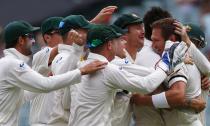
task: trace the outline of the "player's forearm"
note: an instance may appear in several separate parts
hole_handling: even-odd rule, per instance
[[[167,101],[171,108],[172,107],[179,107],[184,105],[185,103],[185,98],[184,93],[180,92],[182,91],[176,90],[170,90],[165,92]]]
[[[185,102],[184,95],[179,94],[179,92],[177,91],[172,91],[168,92],[164,92],[166,93],[164,95],[163,92],[159,94],[152,95],[152,96],[147,95],[141,96],[143,95],[136,95],[138,94],[133,95],[132,101],[135,105],[140,106],[152,106],[158,108],[169,108],[169,106],[172,107],[181,107],[185,105],[186,104]]]
[[[197,67],[198,67],[202,74],[210,76],[210,64],[208,60],[202,53],[201,51],[200,53],[200,49],[199,51],[193,43],[192,43],[190,47],[191,52],[190,52],[192,56],[194,62]]]
[[[153,106],[152,99],[152,97],[151,96],[147,96],[147,95],[142,96],[138,94],[134,94],[131,99],[131,103],[135,104],[137,106]]]

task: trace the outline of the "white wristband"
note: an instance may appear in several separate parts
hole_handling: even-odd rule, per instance
[[[152,101],[155,108],[170,108],[170,107],[167,101],[165,94],[165,92],[162,92],[162,93],[154,95],[152,95]]]

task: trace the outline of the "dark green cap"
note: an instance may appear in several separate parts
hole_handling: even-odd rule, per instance
[[[89,29],[93,26],[93,24],[89,23],[89,21],[85,19],[85,17],[81,15],[71,15],[69,16],[68,16],[65,18],[60,22],[59,27],[61,34],[65,34],[66,33],[72,29],[76,29],[80,28]]]
[[[113,24],[123,29],[125,29],[128,25],[133,24],[139,24],[143,23],[143,22],[142,18],[141,18],[135,14],[131,13],[133,14],[124,14],[118,18],[117,19]]]
[[[122,34],[115,32],[111,26],[105,25],[95,25],[95,26],[90,29],[89,29],[87,37],[87,43],[89,48],[94,48],[99,46],[106,42],[108,42],[108,41],[113,39],[118,38],[121,36],[122,36]]]
[[[61,17],[52,17],[48,18],[42,22],[41,29],[41,31],[43,35],[48,32],[50,32],[54,30],[58,30],[59,28],[60,21],[64,18]]]
[[[8,44],[12,44],[11,42],[15,41],[19,37],[26,34],[34,32],[40,29],[39,27],[33,27],[32,25],[25,21],[19,20],[21,21],[15,21],[11,22],[4,27],[4,39],[6,43],[6,47]]]
[[[207,45],[207,43],[205,39],[205,34],[202,30],[201,27],[197,26],[199,25],[191,24],[187,24],[184,26],[188,27],[189,31],[188,34],[191,40],[194,40],[200,43],[196,43],[199,44],[200,47],[203,48]]]
[[[127,29],[123,29],[113,24],[111,25],[110,25],[115,31],[116,32],[122,34],[124,34],[128,32],[128,30]]]

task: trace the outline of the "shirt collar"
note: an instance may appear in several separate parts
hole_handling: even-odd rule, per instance
[[[149,40],[145,38],[144,41],[144,46],[152,46],[152,41]]]
[[[93,53],[89,53],[88,58],[86,59],[91,59],[98,60],[106,62],[108,62],[107,58],[106,58],[103,56],[99,54]]]
[[[126,60],[130,61],[133,65],[134,61],[134,60],[127,51],[128,50],[125,50],[126,58]]]
[[[63,53],[68,52],[66,53],[73,51],[73,47],[70,45],[63,44],[59,44],[58,47],[58,51],[59,53]]]
[[[5,49],[3,52],[6,58],[7,57],[13,57],[13,58],[21,60],[27,63],[30,61],[30,56],[26,56],[22,54],[14,48],[8,48],[10,49]]]

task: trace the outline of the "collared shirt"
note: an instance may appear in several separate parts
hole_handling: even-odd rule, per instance
[[[70,121],[69,126],[83,126],[88,124],[90,126],[111,126],[111,121],[110,117],[111,107],[116,89],[124,89],[135,92],[139,92],[144,94],[152,91],[157,88],[162,81],[166,78],[166,74],[162,70],[158,70],[146,77],[141,77],[127,72],[120,67],[109,63],[104,69],[99,71],[94,74],[88,75],[83,76],[81,83],[77,85],[77,94],[75,94],[76,99],[72,99],[72,105],[71,110],[72,112],[70,116]],[[85,64],[91,61],[97,60],[109,62],[104,56],[93,53],[90,53],[87,59],[84,63]]]
[[[142,49],[138,52],[136,57],[135,64],[142,66],[155,68],[156,63],[160,60],[161,57],[153,51],[152,47],[150,46],[152,46],[152,42],[146,39],[144,41],[144,45]]]
[[[117,89],[117,92],[115,96],[113,106],[112,104],[111,119],[112,122],[111,122],[113,126],[129,126],[131,120],[132,114],[131,106],[130,105],[130,101],[131,93],[129,93],[127,94],[122,91],[122,89]],[[123,69],[127,71],[136,75],[142,76],[146,76],[155,71],[153,70],[155,69],[151,69],[136,65],[132,63],[126,58],[122,59],[119,57],[115,56],[115,59],[111,61],[111,63],[119,66]]]
[[[61,76],[47,78],[42,76],[34,71],[23,61],[21,57],[25,57],[23,55],[17,52],[17,50],[13,49],[7,49],[5,50],[4,51],[5,55],[6,56],[1,59],[0,60],[1,67],[0,74],[0,95],[0,125],[3,126],[17,126],[18,124],[18,115],[20,107],[21,106],[24,99],[24,93],[23,89],[28,90],[34,92],[47,92],[51,90],[55,90],[66,86],[69,85],[70,82],[74,83],[78,83],[79,82],[81,78],[81,74],[79,70],[74,70],[76,71],[66,73]],[[60,83],[64,81],[67,83]]]
[[[50,56],[52,49],[53,48],[48,47],[46,47],[36,53],[34,54],[32,64],[32,69],[36,71],[44,76],[46,76],[47,77],[51,71],[51,66],[48,64]]]
[[[68,125],[69,116],[70,108],[70,97],[69,93],[70,89],[67,87],[62,89],[61,89],[47,93],[40,94],[33,100],[31,104],[30,119],[30,124],[33,126],[40,126],[38,125],[45,126],[64,126]],[[76,45],[72,46],[63,44],[59,44],[58,49],[59,47],[59,53],[54,59],[51,66],[53,67],[51,69],[54,76],[60,74],[73,70],[77,68],[77,62],[78,62],[80,58],[80,54],[82,53],[83,48]],[[42,64],[45,65],[45,64],[46,63]]]
[[[135,60],[136,59],[133,59],[127,50],[124,50],[125,52],[126,57],[125,60],[130,62],[130,63],[134,64]]]

